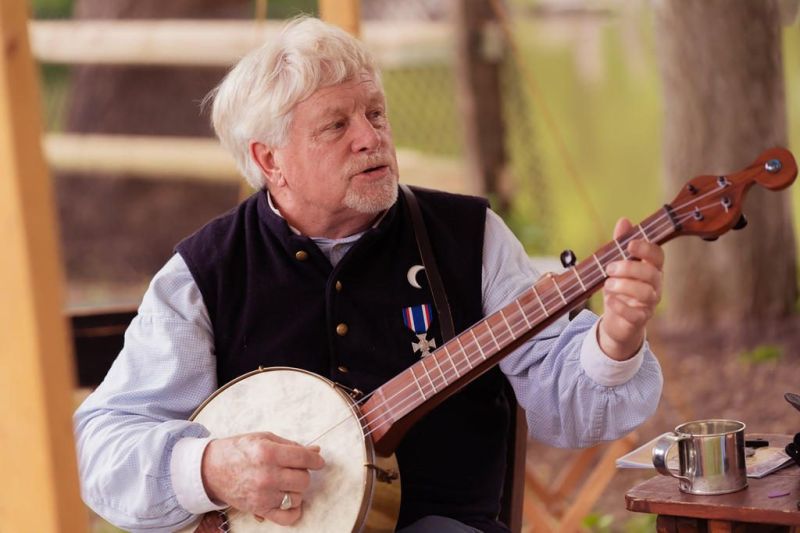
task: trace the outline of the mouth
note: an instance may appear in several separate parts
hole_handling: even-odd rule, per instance
[[[362,170],[355,175],[362,175],[371,178],[382,178],[390,172],[390,167],[387,165],[378,165],[374,166],[368,167]]]

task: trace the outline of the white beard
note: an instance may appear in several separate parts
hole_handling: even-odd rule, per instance
[[[369,214],[376,214],[388,209],[396,202],[398,191],[396,180],[392,174],[383,179],[360,189],[351,185],[346,192],[343,205],[360,213]]]

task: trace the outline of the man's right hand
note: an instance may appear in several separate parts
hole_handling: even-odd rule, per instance
[[[320,470],[325,464],[317,446],[306,447],[267,432],[245,434],[222,439],[213,439],[206,447],[201,466],[202,478],[206,492],[211,500],[229,505],[241,511],[252,513],[281,525],[290,525],[298,521],[302,513],[303,494],[310,484],[310,470]],[[287,510],[278,509],[286,493],[291,497],[292,507]]]

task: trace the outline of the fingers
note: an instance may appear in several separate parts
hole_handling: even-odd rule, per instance
[[[301,507],[303,500],[303,494],[299,492],[294,492],[288,491],[281,494],[281,500],[278,504],[277,508],[281,511],[280,506],[283,502],[283,498],[285,494],[288,494],[291,502],[290,509],[295,509]]]
[[[621,360],[631,357],[641,345],[646,324],[652,317],[655,309],[661,298],[664,255],[661,247],[647,240],[641,231],[642,238],[631,239],[625,244],[618,241],[626,234],[632,234],[633,226],[629,220],[622,218],[617,223],[614,230],[614,237],[619,245],[624,246],[630,257],[639,261],[622,260],[613,262],[606,267],[608,277],[603,286],[605,312],[599,327],[598,339],[604,352],[613,358]]]
[[[623,301],[634,307],[654,307],[660,302],[660,279],[644,281],[626,278],[610,278],[605,282],[604,293],[621,297]]]
[[[652,316],[653,312],[653,307],[640,305],[632,305],[621,297],[609,296],[605,299],[604,304],[608,320],[606,325],[615,331],[611,332],[613,337],[618,338],[626,338],[636,336],[640,330]]]
[[[284,438],[269,432],[253,433],[253,437],[264,439],[276,444],[268,453],[267,461],[283,467],[317,470],[323,468],[325,463],[320,454],[320,446],[313,446],[305,447],[298,443]]]
[[[649,242],[645,238],[629,240],[625,250],[633,257],[654,265],[657,269],[661,270],[663,266],[664,258],[663,250],[656,244]],[[632,223],[626,218],[620,218],[616,223],[613,234],[615,239],[619,239],[633,228]]]
[[[299,520],[302,514],[302,507],[300,506],[287,510],[273,509],[264,514],[264,518],[273,522],[279,525],[288,526],[293,524]]]
[[[278,490],[292,492],[301,492],[306,490],[309,486],[311,477],[307,470],[298,469],[282,468],[276,474],[275,485]]]
[[[266,518],[269,511],[279,507],[285,494],[289,492],[292,502],[292,509],[300,507],[303,501],[303,494],[310,486],[312,470],[317,470],[326,466],[318,446],[306,447],[270,433],[251,433],[220,439],[213,439],[206,448],[201,465],[201,474],[206,491],[212,499],[225,503],[239,510]],[[291,520],[293,514],[280,515],[284,521]]]
[[[641,239],[635,239],[628,243],[627,252],[632,256],[652,265],[659,270],[663,269],[664,259],[664,254],[663,249],[659,246]]]
[[[320,448],[317,446],[307,448],[295,443],[277,443],[274,449],[274,461],[277,465],[289,468],[297,468],[314,470],[318,470],[324,467],[325,463],[319,452]]]
[[[629,219],[623,217],[616,222],[615,227],[613,233],[614,239],[618,239],[633,227],[633,226]]]

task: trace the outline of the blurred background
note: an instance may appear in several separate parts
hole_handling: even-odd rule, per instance
[[[684,182],[695,175],[738,171],[767,147],[780,143],[796,151],[800,134],[800,37],[796,1],[540,0],[360,0],[360,35],[375,53],[382,72],[404,182],[487,196],[533,256],[556,256],[567,247],[583,259],[609,239],[616,219],[624,215],[636,223],[673,199]],[[53,171],[70,309],[136,306],[150,278],[169,257],[175,244],[213,217],[228,210],[250,192],[213,141],[207,112],[200,104],[238,55],[280,20],[302,13],[319,14],[317,1],[169,0],[32,0],[31,42],[40,66],[47,135],[44,147]],[[798,389],[797,266],[795,256],[800,186],[783,193],[752,194],[749,229],[713,243],[667,244],[668,265],[665,301],[649,335],[665,370],[666,389],[659,413],[639,432],[642,442],[690,418],[728,417],[746,420],[753,430],[793,433],[799,429],[796,414],[779,396]],[[650,531],[654,521],[624,512],[623,494],[642,474],[622,471],[582,523],[590,531]],[[543,480],[554,477],[568,453],[530,443],[531,470]],[[209,30],[203,22],[259,22],[253,32]],[[158,46],[130,48],[140,34],[152,35]],[[92,26],[117,19],[144,24],[130,28]],[[91,54],[114,56],[118,47],[121,59],[112,64]],[[98,520],[95,531],[114,531]],[[177,19],[189,25],[158,26]]]

